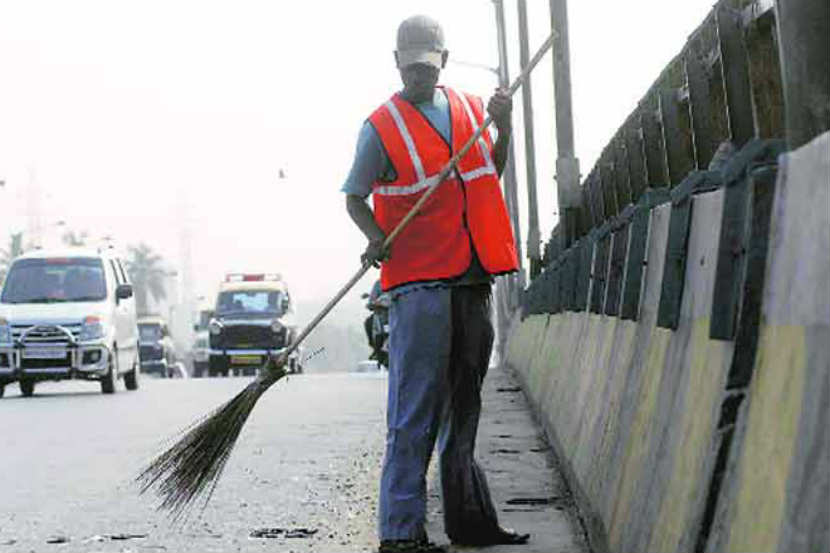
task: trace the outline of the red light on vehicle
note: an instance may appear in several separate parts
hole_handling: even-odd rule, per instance
[[[69,258],[47,258],[46,260],[45,258],[45,263],[49,265],[64,265],[69,264],[73,261]]]
[[[264,273],[254,274],[230,273],[226,275],[226,282],[250,282],[273,281],[277,281],[281,280],[281,275],[278,273]]]

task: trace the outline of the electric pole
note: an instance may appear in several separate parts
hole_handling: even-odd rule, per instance
[[[529,74],[522,87],[523,114],[525,137],[525,155],[527,182],[528,204],[528,230],[527,245],[530,279],[534,278],[541,270],[540,242],[536,182],[535,149],[533,119],[531,79]],[[529,44],[526,0],[518,0],[518,10],[520,49],[520,62],[522,70],[527,66],[529,59]]]
[[[567,0],[550,0],[551,26],[555,34],[553,46],[553,68],[557,149],[556,174],[560,235],[562,239],[562,249],[569,247],[576,237],[576,227],[579,204],[579,163],[574,153],[569,44],[567,13]]]
[[[515,235],[517,253],[520,266],[522,258],[521,238],[515,162],[515,148],[511,138],[508,150],[508,156],[503,177],[505,193],[505,199]],[[499,64],[498,68],[499,86],[505,89],[510,87],[503,0],[493,0],[495,6],[497,29]],[[520,267],[518,281],[519,287],[524,288],[524,279],[523,272]],[[518,297],[514,297],[511,307],[515,308],[518,304]]]

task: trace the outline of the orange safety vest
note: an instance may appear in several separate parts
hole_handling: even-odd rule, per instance
[[[381,265],[381,283],[384,290],[406,283],[450,278],[462,275],[470,265],[474,248],[484,269],[494,275],[517,271],[518,265],[514,236],[500,188],[498,175],[492,160],[492,140],[486,130],[477,142],[459,162],[455,172],[443,182],[392,244],[389,259]],[[483,105],[480,98],[445,88],[449,102],[451,126],[452,150],[440,134],[416,108],[397,94],[373,112],[369,119],[377,133],[398,176],[394,182],[377,181],[373,185],[374,216],[381,229],[388,235],[435,180],[455,152],[459,151],[483,121]]]

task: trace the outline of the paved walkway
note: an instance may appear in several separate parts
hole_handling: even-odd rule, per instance
[[[531,408],[513,376],[500,368],[492,368],[487,376],[483,395],[484,405],[478,440],[478,459],[486,472],[502,525],[532,534],[530,542],[523,546],[493,546],[485,548],[472,548],[452,547],[451,551],[465,552],[482,551],[489,553],[587,553],[587,543],[574,502],[557,468],[552,450],[547,443],[542,430],[533,417]],[[428,532],[433,541],[444,543],[448,540],[443,532],[439,485],[433,464],[433,472],[430,479],[429,518]]]

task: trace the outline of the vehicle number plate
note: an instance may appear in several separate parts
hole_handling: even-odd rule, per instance
[[[65,350],[57,348],[24,348],[21,356],[26,359],[64,359],[67,354]]]
[[[257,355],[234,355],[230,357],[231,364],[238,365],[253,365],[260,364],[262,361],[261,356]]]

